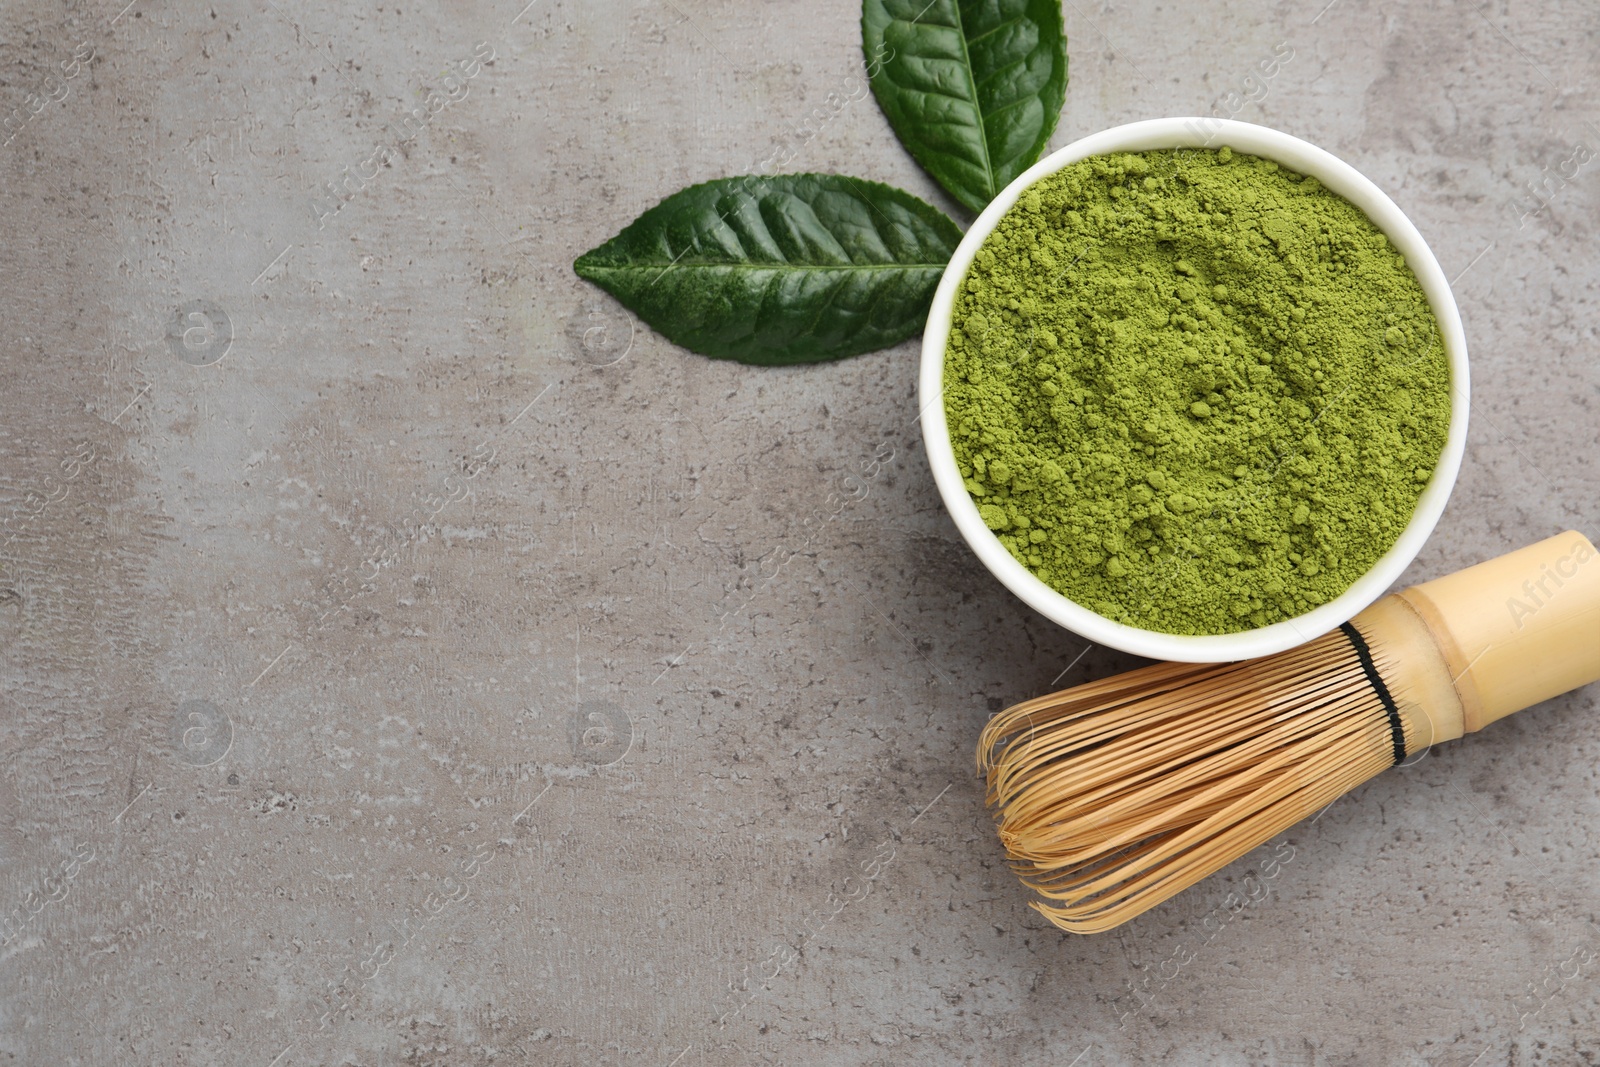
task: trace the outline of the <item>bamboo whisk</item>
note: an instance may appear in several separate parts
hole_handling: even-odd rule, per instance
[[[1283,654],[1231,664],[1158,664],[1012,706],[994,717],[984,730],[977,755],[1003,846],[1022,880],[1047,899],[1032,905],[1062,929],[1085,933],[1111,929],[1213,873],[1385,769],[1441,741],[1457,738],[1503,716],[1600,678],[1600,568],[1594,547],[1580,533],[1568,532],[1466,570],[1386,597],[1334,631]]]

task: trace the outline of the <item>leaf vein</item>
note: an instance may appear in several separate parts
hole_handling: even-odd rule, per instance
[[[975,44],[1007,28],[1029,21],[1026,16],[1020,15],[1009,20],[1005,21],[969,40],[969,44]]]
[[[958,3],[953,3],[952,7],[961,40],[964,71],[971,90],[971,100],[981,116],[983,110],[978,94],[978,88],[962,14]],[[994,168],[991,161],[987,130],[980,125],[979,132],[979,140],[983,149],[983,167],[985,174],[985,190],[991,200],[996,193]]]
[[[888,262],[868,264],[836,265],[817,265],[800,263],[786,264],[688,261],[667,264],[660,274],[691,269],[710,270],[790,271],[819,273],[862,272],[902,272],[935,270],[943,272],[946,263],[904,262]],[[603,273],[633,273],[663,267],[660,262],[641,261],[627,264],[594,266],[590,270]]]

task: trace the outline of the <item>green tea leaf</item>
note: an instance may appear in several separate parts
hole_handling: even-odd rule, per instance
[[[1056,125],[1064,99],[1067,77],[1066,35],[1059,0],[863,0],[862,35],[874,93],[890,124],[916,160],[963,204],[977,212],[1038,158]]]
[[[669,340],[707,356],[758,364],[788,364],[836,359],[892,345],[920,331],[938,279],[962,235],[953,221],[927,203],[903,191],[877,183],[835,175],[803,174],[725,178],[684,189],[648,210],[615,237],[575,260],[576,274],[606,289]]]

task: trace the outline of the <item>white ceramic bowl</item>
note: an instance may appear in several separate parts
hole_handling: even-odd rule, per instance
[[[1291,648],[1337,627],[1384,593],[1414,559],[1442,513],[1457,476],[1466,440],[1469,402],[1468,366],[1463,326],[1446,277],[1415,225],[1377,186],[1345,162],[1309,143],[1273,129],[1235,121],[1178,117],[1137,122],[1094,133],[1055,152],[1018,177],[989,204],[967,232],[943,274],[924,330],[919,392],[924,438],[936,484],[957,528],[985,566],[1022,600],[1053,621],[1095,642],[1150,658],[1191,662],[1222,662],[1271,654]],[[1361,209],[1395,245],[1417,277],[1439,325],[1452,379],[1451,420],[1445,446],[1411,519],[1392,548],[1342,595],[1305,614],[1263,627],[1225,635],[1184,636],[1137,628],[1108,619],[1051,589],[1015,559],[982,520],[958,470],[949,437],[942,393],[942,378],[955,294],[980,246],[1025,189],[1043,177],[1087,157],[1116,152],[1193,147],[1217,149],[1225,145],[1311,176]]]

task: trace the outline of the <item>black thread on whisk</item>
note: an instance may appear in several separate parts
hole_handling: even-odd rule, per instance
[[[1386,710],[1392,738],[1395,765],[1401,764],[1406,756],[1403,725],[1397,706],[1374,663],[1369,646],[1356,628],[1348,621],[1339,626],[1354,649],[1367,680]]]

